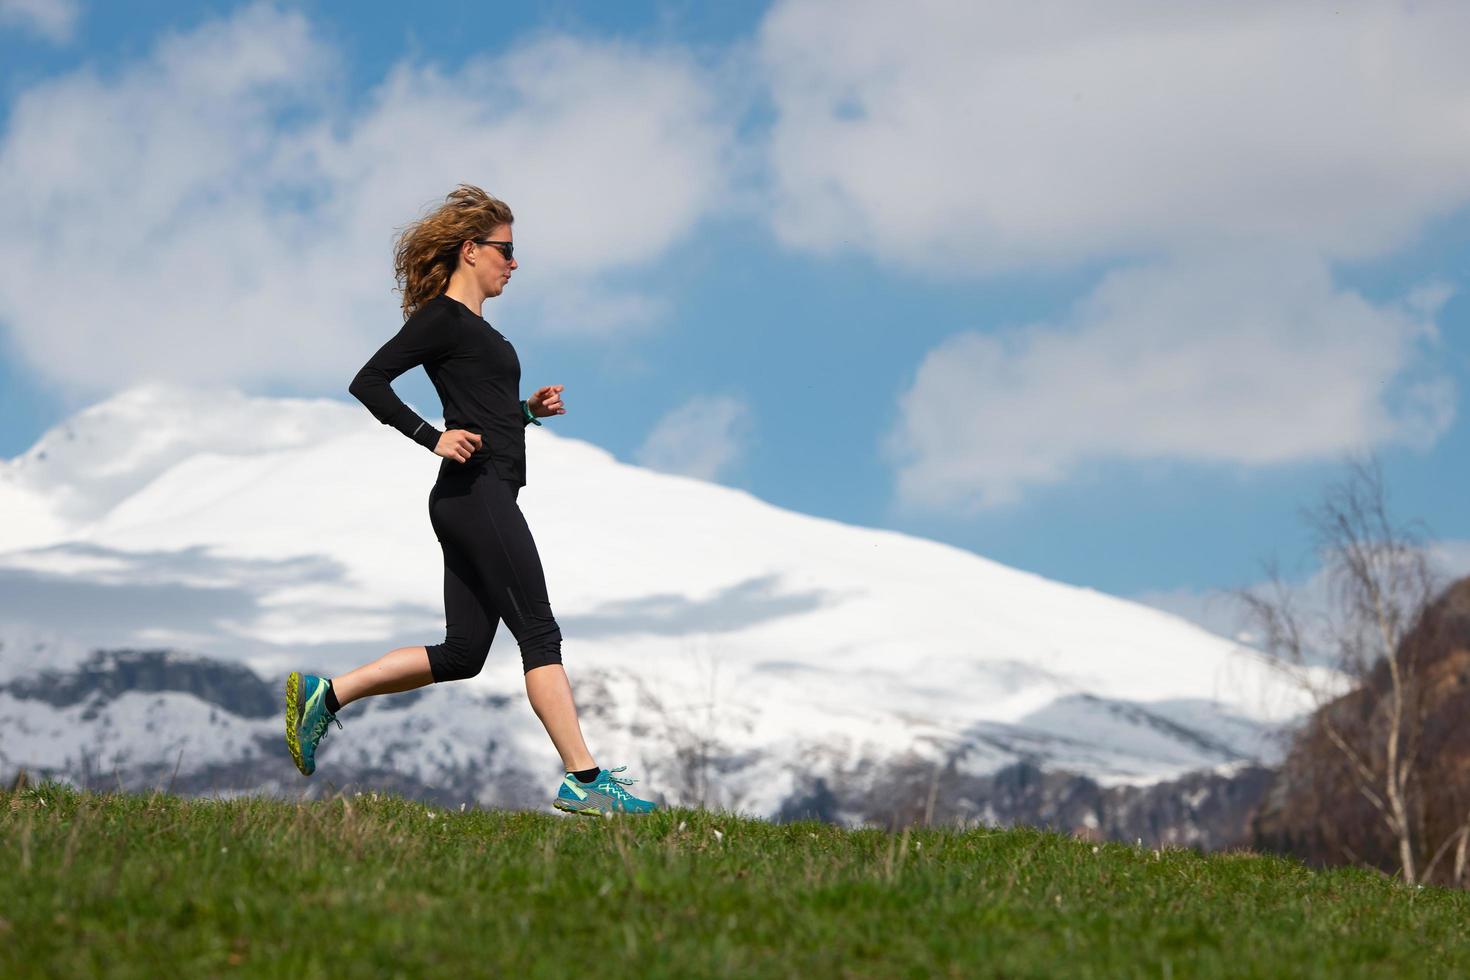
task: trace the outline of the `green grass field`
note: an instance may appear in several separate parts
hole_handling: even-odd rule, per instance
[[[1365,870],[1312,871],[1288,860],[1245,854],[1213,855],[1084,842],[1033,830],[849,831],[814,823],[777,825],[699,810],[671,810],[640,818],[602,819],[547,813],[437,810],[396,797],[364,795],[301,803],[256,798],[217,800],[151,795],[79,793],[53,784],[0,795],[0,976],[405,976],[843,976],[864,977],[1470,976],[1470,895],[1433,888],[1413,889]]]

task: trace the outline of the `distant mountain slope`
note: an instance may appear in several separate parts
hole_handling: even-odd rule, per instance
[[[1270,729],[1308,707],[1249,651],[1166,613],[1094,591],[1063,585],[939,543],[785,511],[738,490],[625,465],[597,447],[556,434],[554,424],[528,433],[529,483],[519,496],[542,555],[585,730],[598,758],[658,775],[666,792],[701,793],[769,815],[820,778],[860,779],[860,765],[915,758],[978,779],[1018,763],[1078,773],[1105,785],[1148,784],[1196,770],[1272,761]],[[44,768],[80,765],[78,753],[167,768],[230,767],[276,738],[266,704],[289,668],[335,673],[396,647],[443,639],[442,559],[426,511],[439,460],[352,404],[146,386],[126,391],[49,431],[28,453],[0,464],[0,507],[22,517],[0,523],[0,683],[0,763]],[[503,626],[480,677],[441,689],[350,706],[323,755],[337,765],[481,791],[497,781],[475,774],[493,743],[501,788],[557,766],[550,744],[525,702],[518,652]],[[227,664],[248,666],[257,680],[225,673]],[[95,649],[172,652],[90,656]]]
[[[545,810],[560,770],[541,737],[520,722],[531,712],[525,701],[467,691],[464,684],[366,700],[343,712],[350,725],[321,743],[318,774],[309,780],[298,775],[284,747],[278,691],[244,667],[164,650],[98,650],[71,670],[43,670],[0,686],[0,782],[53,777],[90,789],[165,789],[189,794],[314,796],[345,790],[387,790],[438,804]],[[1242,761],[1152,785],[1105,787],[1082,775],[1040,769],[1033,754],[1008,752],[1021,744],[1043,752],[1049,739],[1010,731],[985,733],[931,761],[918,752],[836,761],[847,754],[814,742],[789,753],[732,752],[729,746],[681,726],[657,701],[641,701],[642,712],[629,731],[613,730],[603,710],[589,715],[618,739],[653,747],[634,767],[645,795],[665,804],[706,805],[776,820],[815,819],[850,825],[896,826],[907,823],[1040,825],[1102,839],[1224,847],[1243,844],[1249,820],[1269,784],[1271,770]],[[986,775],[974,775],[963,763],[976,746],[1012,761]],[[592,689],[609,699],[600,678]]]

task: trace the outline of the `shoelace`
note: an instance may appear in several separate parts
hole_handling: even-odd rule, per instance
[[[625,801],[633,801],[637,799],[621,788],[618,783],[630,785],[638,780],[617,776],[613,773],[625,771],[628,767],[624,765],[610,770],[604,770],[612,784],[606,787],[616,798]]]
[[[339,730],[343,727],[335,715],[324,710],[310,736],[314,741],[319,742],[324,739],[329,732],[329,724],[335,721]]]
[[[609,778],[617,782],[630,785],[638,780],[635,779],[619,777],[611,774],[627,770],[627,766],[625,765],[609,770],[605,770],[608,774]]]

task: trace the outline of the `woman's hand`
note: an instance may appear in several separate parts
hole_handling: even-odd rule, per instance
[[[539,417],[545,417],[566,413],[560,394],[564,387],[563,385],[551,385],[539,389],[526,400],[532,415]]]
[[[458,428],[443,433],[440,437],[434,451],[438,455],[447,459],[453,459],[461,463],[466,462],[475,451],[479,449],[482,443],[482,435]]]

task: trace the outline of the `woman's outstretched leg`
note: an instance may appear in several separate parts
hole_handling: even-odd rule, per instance
[[[346,673],[331,678],[331,689],[338,703],[343,706],[362,697],[413,690],[433,682],[427,650],[423,645],[395,649],[376,660]]]
[[[525,674],[526,689],[533,709],[545,727],[568,771],[585,770],[596,766],[582,735],[569,681],[561,664],[550,664],[535,668]],[[426,647],[416,646],[395,649],[377,660],[331,679],[330,685],[338,703],[343,706],[362,697],[410,690],[430,684],[433,680]]]
[[[286,741],[293,760],[304,776],[314,773],[316,748],[333,723],[342,728],[335,715],[345,704],[365,696],[411,690],[433,682],[427,650],[424,646],[396,648],[377,660],[334,678],[329,678],[292,671],[286,681]]]

